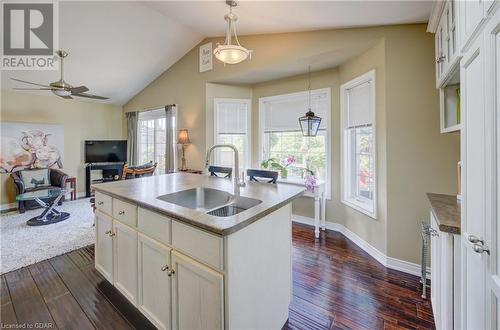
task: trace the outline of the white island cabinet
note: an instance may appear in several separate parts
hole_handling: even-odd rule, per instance
[[[97,191],[96,201],[96,236],[95,265],[97,270],[111,283],[159,329],[280,329],[288,318],[288,308],[291,298],[291,203],[287,204],[242,228],[228,235],[218,235],[195,226],[140,207],[131,202]]]

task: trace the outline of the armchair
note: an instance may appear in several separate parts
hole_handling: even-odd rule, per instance
[[[67,180],[69,176],[60,170],[56,169],[49,168],[47,169],[48,173],[49,183],[45,185],[26,188],[27,185],[23,179],[22,172],[40,170],[38,169],[28,169],[15,172],[11,173],[11,177],[16,185],[17,195],[27,192],[56,187],[59,188],[64,188]],[[18,201],[18,209],[20,213],[24,213],[27,210],[38,208],[41,206],[35,201]],[[52,202],[53,198],[51,199],[41,199],[45,202]],[[59,202],[60,206],[64,200],[64,196]]]

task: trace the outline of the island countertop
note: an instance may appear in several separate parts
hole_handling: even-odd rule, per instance
[[[232,180],[196,174],[182,173],[167,174],[91,185],[94,190],[137,205],[146,209],[163,214],[169,217],[203,229],[222,236],[229,235],[245,227],[289,203],[294,199],[302,195],[305,189],[297,186],[249,182],[239,190],[241,196],[258,199],[263,202],[241,213],[227,217],[219,217],[207,214],[203,212],[187,208],[158,199],[159,196],[199,187],[218,189],[233,194],[233,184]]]
[[[460,202],[455,195],[448,195],[431,193],[427,193],[427,196],[430,202],[432,212],[437,221],[438,226],[440,231],[449,233],[454,234],[460,234],[461,230],[460,226],[461,222],[461,217]]]

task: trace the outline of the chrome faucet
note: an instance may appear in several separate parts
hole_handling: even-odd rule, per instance
[[[205,165],[207,169],[209,167],[210,159],[211,154],[214,149],[219,148],[230,148],[233,150],[234,154],[234,195],[239,196],[240,194],[240,187],[245,187],[244,176],[241,180],[239,174],[239,154],[237,149],[234,145],[230,144],[216,144],[209,148],[206,155],[206,161]]]

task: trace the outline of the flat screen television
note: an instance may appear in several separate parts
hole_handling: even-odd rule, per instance
[[[127,162],[127,140],[86,140],[85,143],[85,163],[96,163],[119,162]]]

